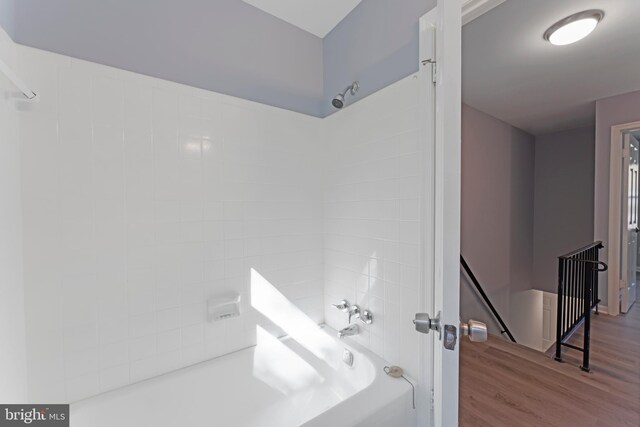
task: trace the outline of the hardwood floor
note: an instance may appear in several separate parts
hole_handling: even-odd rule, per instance
[[[628,314],[616,317],[604,315],[592,317],[590,374],[579,370],[583,353],[565,347],[563,351],[563,363],[556,362],[549,356],[526,347],[508,342],[492,336],[487,343],[471,343],[467,340],[462,340],[460,359],[460,426],[485,426],[496,427],[539,426],[580,427],[594,426],[603,427],[625,426],[640,427],[640,303],[636,303]],[[571,339],[571,343],[581,346],[582,332],[580,329]]]

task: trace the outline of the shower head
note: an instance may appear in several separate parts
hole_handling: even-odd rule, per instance
[[[348,91],[353,97],[359,89],[359,85],[358,82],[354,82],[349,86],[342,92],[338,94],[334,97],[332,101],[332,105],[337,109],[343,109],[345,102],[345,97]]]
[[[332,101],[332,105],[337,109],[342,109],[344,105],[344,96],[341,94],[339,94],[335,96]]]

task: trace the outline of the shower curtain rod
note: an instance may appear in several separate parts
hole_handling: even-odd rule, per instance
[[[0,72],[6,75],[9,80],[23,93],[26,98],[31,100],[36,98],[36,94],[30,90],[23,80],[19,78],[7,64],[0,58]]]

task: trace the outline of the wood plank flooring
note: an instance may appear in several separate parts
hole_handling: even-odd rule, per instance
[[[640,303],[636,303],[628,314],[617,317],[602,315],[592,317],[590,374],[579,370],[583,353],[565,347],[563,351],[563,363],[556,362],[549,356],[526,347],[508,342],[493,336],[485,343],[471,343],[467,340],[461,340],[460,363],[460,426],[516,427],[520,426],[597,427],[612,427],[621,426],[640,427]],[[581,328],[569,341],[581,347],[582,332]]]

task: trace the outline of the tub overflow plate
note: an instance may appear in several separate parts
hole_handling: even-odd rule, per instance
[[[388,375],[394,378],[400,378],[402,377],[404,373],[403,369],[397,366],[392,366],[385,370],[387,374]]]

